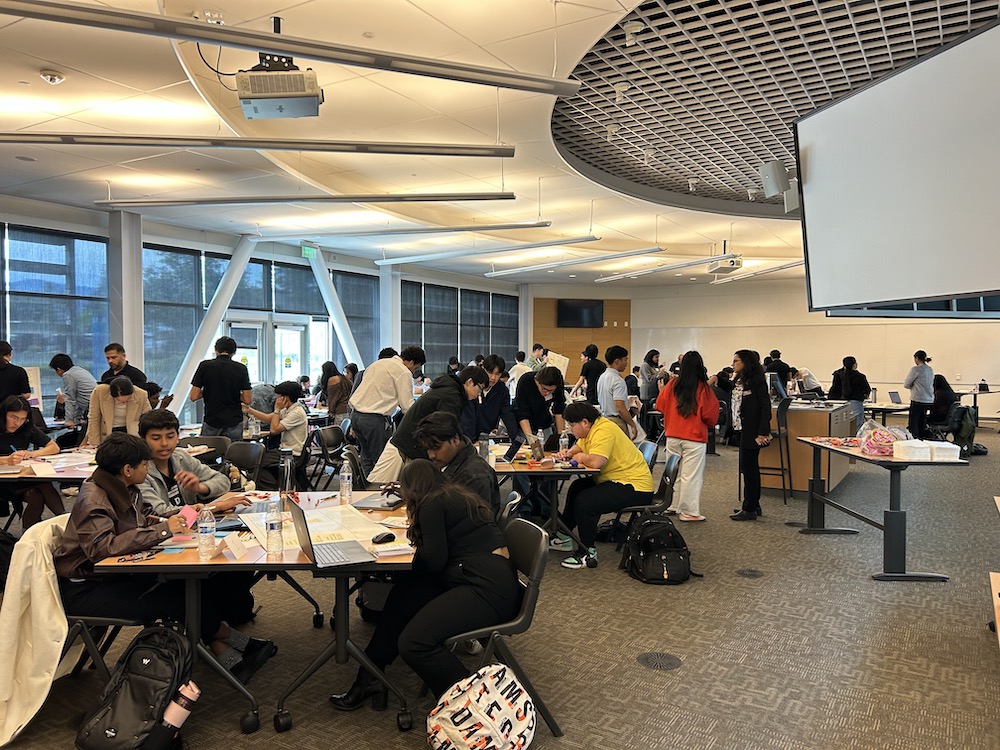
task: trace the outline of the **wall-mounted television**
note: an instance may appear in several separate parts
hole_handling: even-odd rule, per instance
[[[558,299],[557,304],[557,327],[564,328],[604,328],[604,304],[602,300]]]

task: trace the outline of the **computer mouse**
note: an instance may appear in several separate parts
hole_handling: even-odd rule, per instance
[[[374,535],[372,539],[372,544],[382,544],[395,541],[395,534],[389,531],[383,531]]]

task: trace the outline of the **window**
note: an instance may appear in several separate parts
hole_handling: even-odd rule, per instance
[[[514,365],[519,339],[519,297],[493,293],[491,297],[492,310],[490,319],[491,327],[490,351],[504,357],[508,369]]]
[[[460,331],[461,345],[458,355],[463,364],[473,361],[477,354],[485,355],[491,353],[490,346],[490,297],[489,293],[463,289],[460,292]]]
[[[326,316],[327,310],[312,269],[308,266],[286,265],[275,263],[273,267],[274,285],[274,311]]]
[[[458,353],[458,289],[433,285],[425,283],[424,288],[423,326],[424,336],[423,346],[427,361],[423,370],[432,377],[445,372],[449,358]]]
[[[103,350],[109,339],[109,312],[107,274],[107,243],[104,239],[10,225],[7,229],[4,247],[4,268],[8,282],[3,291],[6,335],[14,351],[13,361],[23,367],[39,367],[43,395],[51,398],[62,382],[47,365],[54,353],[63,352],[69,354],[75,362],[99,377],[106,368]]]
[[[271,311],[271,264],[266,261],[249,261],[229,306],[230,309],[262,310]],[[210,255],[206,255],[204,264],[205,282],[205,304],[210,303],[230,262],[228,257]]]
[[[379,281],[377,277],[338,271],[333,271],[333,281],[361,356],[366,363],[374,362],[381,347],[379,343]],[[341,369],[348,361],[338,341],[334,335],[334,360]]]
[[[423,285],[415,282],[401,281],[401,343],[404,348],[413,345],[423,346]]]

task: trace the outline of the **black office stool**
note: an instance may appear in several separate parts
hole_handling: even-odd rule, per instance
[[[791,397],[780,400],[776,413],[777,430],[771,430],[771,437],[777,440],[779,451],[779,466],[760,466],[760,472],[761,476],[781,476],[783,502],[787,505],[789,493],[794,499],[794,492],[792,485],[791,464],[789,434],[787,424],[787,412],[792,401]]]

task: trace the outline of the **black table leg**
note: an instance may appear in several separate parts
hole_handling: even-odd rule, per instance
[[[901,480],[902,468],[890,468],[890,498],[889,509],[884,512],[884,553],[883,572],[871,575],[874,580],[887,581],[913,580],[918,581],[948,581],[948,576],[936,573],[906,572],[906,513],[901,510]]]
[[[859,532],[855,529],[825,527],[825,481],[822,477],[822,466],[823,452],[820,447],[813,445],[813,463],[812,474],[809,484],[809,493],[807,508],[807,527],[798,531],[803,534],[855,534]]]

